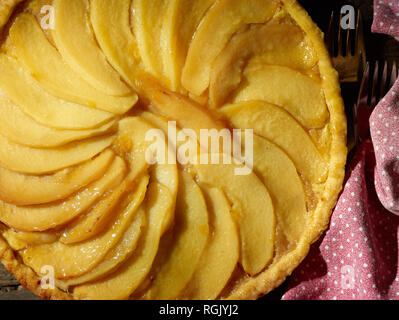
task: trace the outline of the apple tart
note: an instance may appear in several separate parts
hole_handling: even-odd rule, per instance
[[[0,258],[4,265],[26,288],[46,299],[256,299],[280,285],[304,259],[311,245],[326,228],[343,181],[346,156],[346,123],[337,74],[332,66],[319,29],[295,0],[33,0],[22,1],[0,0]],[[200,137],[204,131],[236,133],[241,150],[252,153],[250,164],[237,161],[195,161],[199,155],[219,160],[232,152],[226,145],[216,142],[219,149],[207,148]],[[155,132],[165,138],[163,156],[176,161],[159,161],[163,153],[157,150],[155,161],[149,161],[148,155],[154,142],[147,135]]]

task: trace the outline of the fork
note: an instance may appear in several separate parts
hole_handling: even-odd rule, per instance
[[[354,108],[355,130],[355,141],[351,145],[355,145],[370,136],[369,125],[369,119],[374,109],[379,102],[393,86],[398,77],[398,71],[396,62],[392,63],[391,67],[387,61],[379,64],[378,60],[375,64],[367,63],[365,72],[362,79],[359,94],[358,100]]]
[[[355,30],[349,29],[345,30],[341,27],[342,13],[340,14],[338,24],[336,24],[334,11],[332,12],[326,37],[326,41],[333,63],[339,74],[341,82],[348,83],[358,82],[366,64],[366,58],[364,37],[362,16],[360,11],[358,9]]]

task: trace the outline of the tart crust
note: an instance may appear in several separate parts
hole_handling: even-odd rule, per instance
[[[336,203],[338,195],[341,190],[344,177],[347,151],[346,144],[346,119],[343,102],[340,92],[339,77],[332,65],[330,57],[324,43],[323,34],[305,10],[294,0],[280,0],[288,12],[307,35],[319,55],[319,67],[322,78],[322,87],[324,91],[330,116],[331,145],[330,150],[329,172],[322,196],[307,228],[297,245],[296,248],[275,261],[263,272],[255,277],[245,279],[240,282],[226,299],[256,299],[271,291],[283,283],[286,279],[303,260],[308,253],[311,244],[318,240],[318,239],[328,227],[331,213]],[[44,299],[59,299],[68,300],[75,299],[72,295],[57,288],[50,290],[41,289],[41,278],[19,258],[5,240],[0,235],[0,260],[8,271],[12,273],[24,287]],[[13,11],[22,0],[0,0],[0,33],[10,18]]]

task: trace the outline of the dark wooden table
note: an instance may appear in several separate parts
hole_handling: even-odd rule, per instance
[[[327,29],[330,16],[332,10],[339,10],[344,4],[351,4],[356,8],[360,8],[365,22],[365,31],[367,58],[369,61],[382,60],[395,60],[399,61],[399,43],[389,36],[372,34],[371,27],[373,16],[373,0],[348,0],[344,1],[340,0],[299,0],[308,11],[314,20],[323,30]],[[40,299],[20,286],[18,282],[8,273],[0,263],[0,300],[29,300]],[[280,299],[285,288],[285,284],[267,296],[262,299],[272,300]]]
[[[0,262],[0,300],[35,300],[39,298],[28,291],[22,287],[14,277],[6,271],[2,264]]]

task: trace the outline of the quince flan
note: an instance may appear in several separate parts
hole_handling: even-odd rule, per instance
[[[282,283],[306,256],[310,246],[326,228],[343,181],[346,152],[346,121],[336,72],[332,66],[320,31],[296,0],[0,0],[0,259],[25,287],[44,298],[59,299],[254,299],[266,294]]]

